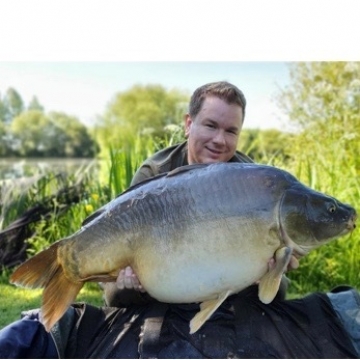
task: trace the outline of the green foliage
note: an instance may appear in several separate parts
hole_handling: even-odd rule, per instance
[[[287,162],[286,168],[306,184],[315,189],[336,197],[341,201],[349,203],[360,211],[360,182],[359,178],[360,164],[358,155],[358,147],[360,132],[360,114],[359,110],[360,102],[360,63],[328,62],[320,63],[301,63],[293,64],[291,68],[291,84],[279,94],[279,104],[301,132],[293,137],[289,153],[291,160]],[[356,231],[351,235],[320,248],[301,260],[300,269],[290,274],[296,291],[307,292],[322,289],[328,289],[340,283],[345,283],[360,288],[360,253],[356,250],[360,244],[360,236]]]
[[[6,121],[7,110],[6,105],[2,99],[1,98],[0,96],[0,124],[3,123],[7,122]]]
[[[98,152],[98,148],[96,144],[89,135],[86,128],[77,118],[69,116],[63,113],[53,112],[47,115],[39,110],[28,110],[23,112],[18,116],[14,118],[11,124],[12,147],[15,152],[21,156],[36,157],[92,157]]]
[[[0,157],[2,156],[6,156],[8,152],[8,147],[6,141],[7,130],[6,129],[6,124],[0,120]]]
[[[18,154],[23,156],[27,154],[30,156],[38,156],[43,151],[48,152],[52,146],[51,139],[51,135],[53,127],[49,120],[42,112],[35,110],[30,110],[16,117],[11,124],[11,133],[13,137],[13,148]]]
[[[55,127],[58,133],[52,138],[53,142],[58,136],[58,142],[55,147],[63,149],[63,153],[56,156],[65,157],[92,157],[96,155],[99,150],[97,145],[90,136],[85,126],[75,117],[66,115],[65,113],[55,112],[51,112],[48,116],[51,122]]]
[[[44,107],[40,104],[36,96],[33,96],[33,97],[28,106],[28,110],[36,110],[44,112],[42,111],[44,111]]]
[[[273,164],[281,162],[286,163],[289,159],[289,148],[291,145],[294,135],[289,133],[285,133],[275,129],[264,130],[256,129],[244,129],[241,134],[239,144],[242,151],[248,155],[258,163],[269,163]]]
[[[5,122],[10,123],[12,119],[16,116],[20,115],[21,113],[24,109],[24,104],[22,99],[19,93],[13,88],[9,88],[6,92],[3,102],[5,106]]]
[[[287,114],[292,122],[296,124],[299,129],[303,130],[301,135],[297,137],[296,142],[292,148],[292,156],[298,158],[299,155],[305,157],[311,153],[317,157],[324,157],[329,160],[322,166],[337,167],[353,161],[357,171],[360,167],[360,160],[357,155],[360,136],[360,62],[315,62],[311,63],[296,63],[291,66],[291,84],[279,94],[278,103]]]
[[[342,188],[347,193],[345,197],[351,197],[357,190],[357,183],[360,167],[360,161],[357,155],[360,133],[360,63],[328,62],[320,63],[299,63],[292,65],[291,70],[292,81],[288,88],[279,94],[279,103],[289,117],[302,131],[293,140],[288,152],[293,160],[292,168],[300,178],[306,181],[311,181],[310,185],[317,186],[321,189],[329,189],[329,191],[337,191]],[[321,184],[316,184],[315,177],[321,178]],[[342,169],[341,174],[338,169]]]
[[[110,160],[109,183],[109,187],[111,191],[111,196],[114,197],[122,192],[130,186],[133,177],[136,171],[144,160],[155,152],[155,141],[150,137],[133,136],[127,139],[120,148],[110,148]]]
[[[291,83],[280,94],[278,100],[279,104],[289,116],[292,121],[304,128],[314,124],[321,124],[329,128],[329,132],[336,132],[339,130],[347,132],[353,130],[353,125],[358,131],[360,124],[359,125],[360,111],[360,62],[318,62],[304,63],[300,62],[291,65],[290,69]],[[337,127],[341,124],[340,128]]]
[[[97,137],[103,146],[107,147],[112,146],[134,134],[143,136],[148,135],[152,135],[153,137],[164,138],[166,132],[165,128],[170,125],[178,125],[182,124],[183,118],[189,98],[188,94],[175,89],[171,90],[166,90],[162,85],[136,85],[128,90],[117,94],[108,106],[105,115],[99,119],[96,129]]]
[[[93,139],[85,126],[76,117],[70,116],[62,112],[52,112],[48,114],[44,113],[44,108],[39,102],[36,96],[33,97],[26,109],[19,93],[14,88],[9,88],[3,98],[0,97],[0,156],[15,157],[13,156],[30,157],[94,157],[99,151],[99,146]]]

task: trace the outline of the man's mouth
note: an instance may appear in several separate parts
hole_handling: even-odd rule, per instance
[[[207,148],[207,150],[211,153],[215,155],[217,155],[217,156],[222,154],[222,152],[214,149]]]

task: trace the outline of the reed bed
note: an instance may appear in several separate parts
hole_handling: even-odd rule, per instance
[[[145,159],[161,147],[166,147],[178,139],[170,137],[167,141],[160,143],[149,137],[143,138],[135,137],[108,149],[108,157],[99,161],[97,173],[90,175],[84,169],[74,177],[69,177],[65,185],[60,180],[54,185],[54,174],[35,182],[18,197],[2,195],[0,206],[3,229],[26,208],[47,198],[54,192],[54,186],[68,186],[82,180],[85,186],[78,202],[74,204],[62,213],[57,212],[55,205],[53,213],[34,224],[34,235],[27,240],[29,257],[53,242],[74,232],[80,227],[83,220],[94,211],[109,201],[128,187],[136,170]],[[286,159],[275,154],[259,153],[255,160],[260,163],[270,164],[289,171],[307,185],[350,204],[360,211],[360,201],[359,163],[355,155],[341,143],[324,144],[316,139],[316,133],[312,140],[299,137],[294,141]],[[315,291],[328,291],[339,284],[346,284],[360,289],[360,253],[359,249],[360,235],[357,228],[353,233],[319,248],[300,260],[300,268],[287,274],[290,279],[289,297],[302,296]],[[10,270],[4,269],[0,278],[0,294],[3,300],[0,309],[0,328],[17,318],[22,310],[39,306],[40,293],[32,290],[20,290],[7,283]],[[102,304],[101,293],[95,283],[83,290],[82,299],[98,305]]]

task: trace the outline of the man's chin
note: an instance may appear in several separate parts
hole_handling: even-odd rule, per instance
[[[205,163],[213,163],[224,162],[226,161],[221,158],[222,157],[217,157],[211,156],[213,157],[208,157],[204,158],[202,162]]]

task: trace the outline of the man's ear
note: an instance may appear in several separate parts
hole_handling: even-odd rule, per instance
[[[192,120],[189,114],[186,114],[184,117],[185,136],[187,138],[188,138],[190,131],[191,126],[193,121]]]

